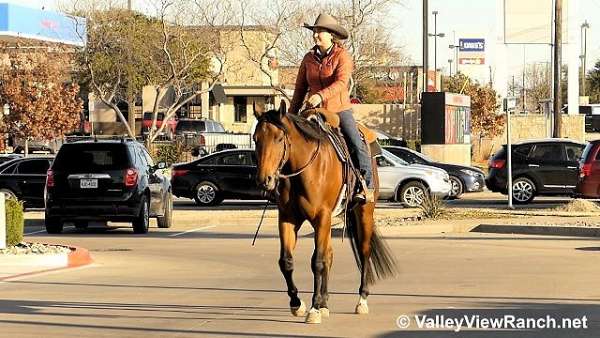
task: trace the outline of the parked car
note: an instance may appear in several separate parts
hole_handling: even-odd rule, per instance
[[[374,129],[372,130],[376,132],[378,142],[383,146],[395,146],[406,147],[407,143],[404,139],[396,137],[393,136],[380,130]]]
[[[49,140],[33,139],[28,140],[27,144],[23,138],[17,138],[13,140],[13,153],[17,154],[24,153],[27,145],[28,152],[29,153],[42,152],[44,153],[55,154],[62,144],[62,140],[60,139]]]
[[[143,131],[146,133],[151,129],[153,121],[153,112],[144,112],[142,122]],[[178,121],[174,118],[170,118],[167,122],[168,126],[164,128],[164,133],[171,138],[175,133],[176,128]],[[164,121],[164,113],[159,112],[157,115],[156,128],[161,128]]]
[[[579,160],[585,147],[585,144],[565,139],[546,139],[542,140],[525,141],[512,145],[513,202],[522,204],[529,203],[538,195],[573,195],[579,178]],[[485,181],[488,189],[495,192],[508,193],[507,172],[507,148],[505,144],[489,161],[489,171]]]
[[[24,202],[24,207],[42,207],[44,204],[44,188],[46,180],[46,173],[53,160],[54,157],[44,156],[39,157],[19,158],[3,163],[0,167],[0,191],[6,194],[10,198],[15,198]]]
[[[172,192],[169,179],[161,174],[159,170],[167,167],[163,161],[155,165],[147,150],[138,142],[130,139],[112,140],[80,140],[64,144],[59,151],[47,175],[45,200],[46,210],[45,222],[48,233],[60,233],[63,229],[63,222],[75,222],[76,227],[85,228],[89,221],[105,221],[132,222],[134,233],[144,233],[148,231],[150,217],[156,217],[160,228],[169,228],[172,223]]]
[[[21,158],[24,156],[20,154],[8,153],[6,154],[0,154],[0,164],[16,159]]]
[[[447,197],[451,188],[448,173],[441,169],[426,165],[418,164],[410,164],[383,148],[382,154],[376,157],[377,164],[380,183],[379,194],[379,199],[386,200],[398,201],[407,206],[412,207],[416,207],[422,204],[428,194],[443,198]]]
[[[582,154],[579,164],[579,178],[575,192],[576,196],[587,198],[600,198],[600,140],[596,140],[588,143]]]
[[[483,171],[477,168],[473,167],[444,163],[434,161],[425,155],[405,147],[391,146],[382,147],[410,164],[421,164],[436,167],[444,170],[448,173],[452,187],[449,198],[454,199],[458,198],[464,193],[475,192],[479,192],[483,190],[485,186],[485,175]]]
[[[211,153],[221,149],[231,148],[231,144],[237,148],[252,148],[253,143],[251,134],[243,133],[236,133],[226,132],[222,124],[219,122],[207,119],[180,119],[175,130],[176,137],[182,140],[184,144],[194,149],[194,152],[202,155]],[[223,146],[225,144],[228,146]]]
[[[207,206],[220,204],[225,199],[241,199],[245,200],[266,199],[263,190],[258,187],[256,183],[257,163],[254,150],[245,149],[234,149],[214,153],[198,160],[173,166],[171,182],[175,196],[193,199],[199,206]]]

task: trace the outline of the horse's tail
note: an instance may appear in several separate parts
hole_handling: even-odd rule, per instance
[[[348,225],[347,230],[354,256],[357,266],[361,272],[363,268],[367,268],[367,284],[374,284],[377,280],[386,279],[395,276],[398,271],[397,264],[393,254],[385,241],[381,236],[377,229],[373,226],[370,247],[371,245],[371,253],[370,260],[366,263],[366,267],[362,266],[360,249],[361,250],[362,244],[359,232],[359,226],[363,226],[358,221],[356,216],[353,211],[348,211]]]

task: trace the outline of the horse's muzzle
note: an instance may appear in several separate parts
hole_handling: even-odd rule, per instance
[[[276,185],[277,181],[276,176],[272,175],[268,175],[262,180],[258,179],[257,182],[258,186],[262,189],[268,191],[273,191],[276,187]]]

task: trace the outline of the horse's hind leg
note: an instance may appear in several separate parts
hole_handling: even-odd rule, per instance
[[[290,310],[294,316],[304,316],[306,312],[306,306],[300,299],[298,296],[298,291],[292,277],[294,268],[293,253],[297,239],[297,232],[300,227],[291,222],[284,221],[280,219],[279,223],[280,247],[281,245],[280,253],[279,266],[287,285],[287,292],[290,299]]]
[[[367,302],[367,298],[369,295],[369,278],[372,274],[370,261],[371,253],[371,243],[374,227],[374,222],[373,215],[374,203],[369,203],[356,208],[355,210],[355,214],[358,225],[358,228],[360,241],[358,249],[362,268],[361,271],[361,282],[359,290],[359,300],[354,313],[361,314],[368,314],[369,310]]]

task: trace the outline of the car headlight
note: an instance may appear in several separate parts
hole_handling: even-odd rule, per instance
[[[477,172],[472,170],[466,169],[460,169],[461,172],[467,175],[472,176],[478,176],[480,173]]]

